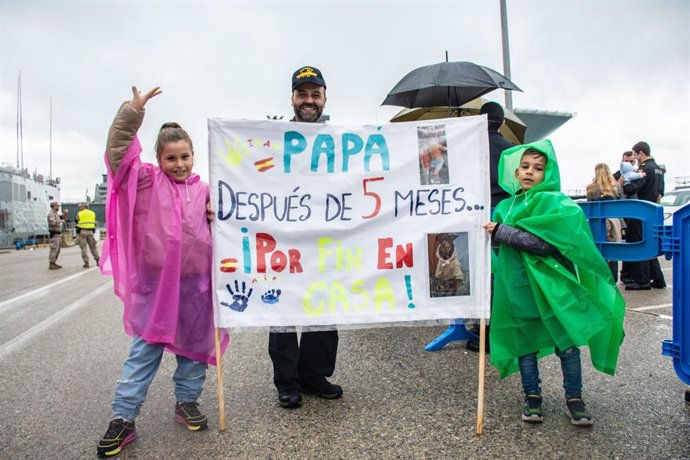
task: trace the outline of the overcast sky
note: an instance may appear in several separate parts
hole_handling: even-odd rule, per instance
[[[290,80],[293,70],[306,64],[321,68],[328,86],[327,112],[335,125],[386,123],[400,108],[380,105],[390,89],[411,69],[444,60],[447,49],[451,60],[476,62],[503,72],[499,0],[440,2],[337,2],[31,1],[0,0],[0,163],[16,164],[16,117],[18,72],[22,73],[24,166],[49,175],[50,97],[53,101],[52,141],[53,175],[62,178],[62,201],[83,199],[105,171],[102,158],[108,127],[120,102],[131,97],[131,84],[146,90],[158,84],[164,93],[150,102],[141,134],[145,161],[154,161],[153,146],[158,128],[164,121],[177,121],[191,133],[198,159],[196,171],[207,180],[207,117],[264,119],[268,113],[291,117]],[[685,0],[647,1],[609,1],[507,0],[512,79],[525,93],[514,92],[513,101],[516,108],[571,112],[577,115],[552,135],[565,188],[581,188],[592,179],[594,164],[604,161],[616,171],[621,153],[640,140],[648,141],[658,162],[667,166],[667,190],[672,189],[673,177],[690,174],[690,2]],[[495,90],[488,97],[503,103],[503,93]]]

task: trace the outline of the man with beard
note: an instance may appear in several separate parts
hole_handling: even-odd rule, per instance
[[[291,327],[289,331],[271,331],[269,335],[269,355],[273,363],[274,375],[274,383],[278,391],[279,406],[286,408],[296,408],[302,405],[301,392],[327,399],[336,399],[342,396],[344,390],[338,385],[332,384],[326,379],[334,373],[338,341],[338,330],[316,331],[303,331],[298,344],[296,331]],[[292,79],[292,94],[291,101],[295,115],[292,121],[297,122],[315,123],[319,121],[326,103],[326,84],[321,72],[315,67],[305,66],[294,72]]]

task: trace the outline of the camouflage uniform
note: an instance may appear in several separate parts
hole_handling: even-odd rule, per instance
[[[56,210],[52,209],[47,216],[50,238],[49,268],[61,268],[56,262],[60,252],[60,243],[62,228],[62,221]]]

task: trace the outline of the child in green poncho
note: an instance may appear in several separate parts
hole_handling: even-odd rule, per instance
[[[499,203],[494,212],[493,221],[486,224],[485,228],[499,248],[496,262],[490,335],[491,361],[503,378],[519,370],[525,395],[522,419],[528,422],[542,422],[542,399],[537,359],[554,352],[559,356],[563,373],[566,402],[572,423],[581,426],[592,426],[592,419],[582,399],[580,346],[589,346],[594,368],[611,375],[615,372],[619,348],[624,335],[622,327],[625,303],[612,278],[607,265],[594,244],[589,226],[580,207],[560,191],[560,178],[555,153],[549,140],[543,140],[532,144],[517,146],[503,152],[499,164],[499,185],[512,196]]]

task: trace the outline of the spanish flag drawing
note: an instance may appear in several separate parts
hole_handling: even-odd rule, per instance
[[[237,268],[237,259],[235,258],[228,258],[224,259],[221,259],[220,271],[225,272],[235,272]]]
[[[268,157],[254,162],[255,167],[257,168],[258,172],[264,172],[274,167],[275,165],[273,157]]]

